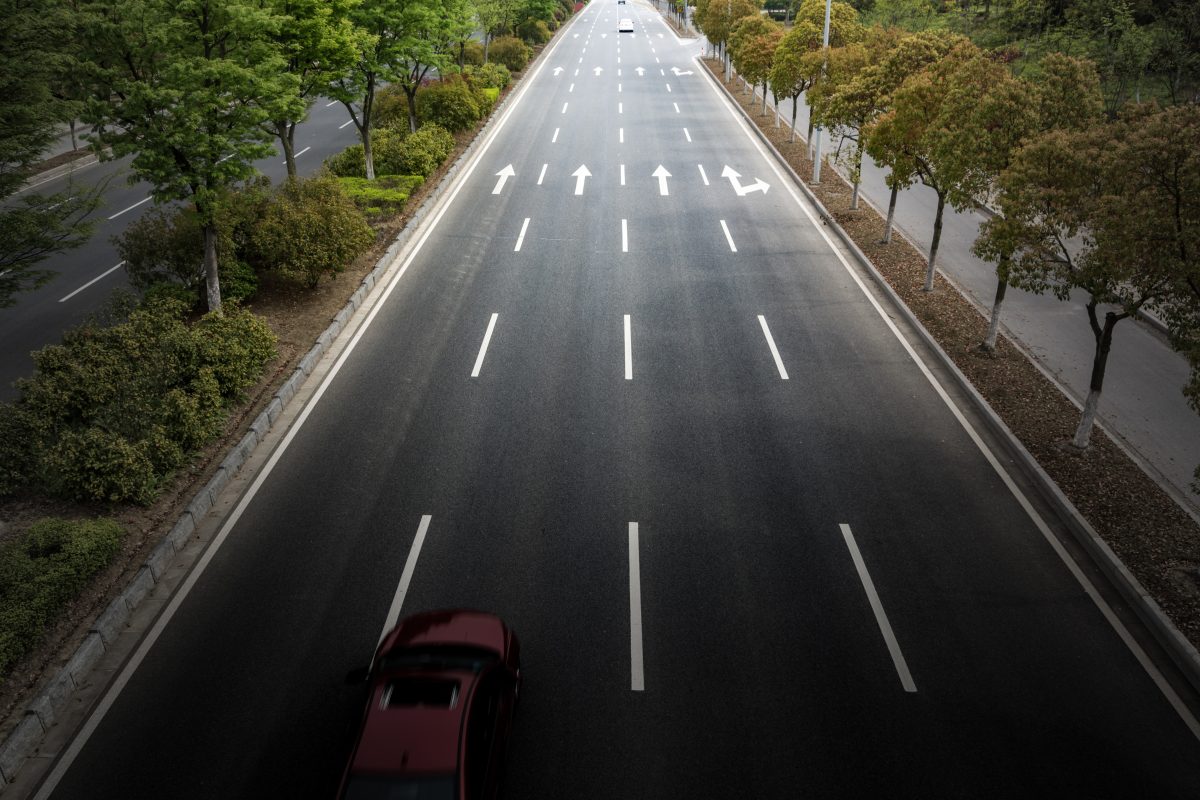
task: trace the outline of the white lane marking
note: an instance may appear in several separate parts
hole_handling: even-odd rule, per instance
[[[148,196],[142,200],[106,218],[110,221],[152,200],[152,196]]]
[[[630,315],[626,314],[623,319],[624,335],[624,356],[625,380],[632,380],[633,375],[632,368],[631,324]]]
[[[401,609],[412,579],[415,568],[431,519],[431,515],[423,515],[406,561],[404,569],[381,633],[379,638],[380,642],[387,633],[393,629],[398,622]]]
[[[732,252],[737,252],[736,246],[733,240],[725,220],[721,219],[720,223],[730,248]]]
[[[619,143],[624,143],[624,134],[623,127],[619,129]]]
[[[384,291],[372,304],[370,310],[276,448],[199,559],[117,676],[39,788],[35,800],[48,800],[172,619],[272,472],[361,340],[464,186],[532,85],[561,42],[551,45],[546,61],[542,61],[519,87],[511,102],[440,205],[400,266],[391,277]]]
[[[569,93],[573,93],[573,88],[574,90],[575,85],[573,82],[569,87]]]
[[[618,83],[618,88],[617,86],[618,93],[622,93],[622,84],[620,83]]]
[[[619,102],[618,105],[618,114],[623,114],[623,103]]]
[[[692,138],[686,126],[683,130],[683,131],[688,142],[692,142]]]
[[[673,106],[676,113],[680,113],[680,110],[678,104],[673,102]]]
[[[788,380],[789,377],[766,321],[764,315],[758,315],[758,320],[763,332],[782,380]]]
[[[334,100],[326,104],[325,105],[326,109],[333,106],[339,103],[341,101],[335,100]]]
[[[126,262],[123,260],[116,265],[110,268],[95,278],[58,300],[59,303],[65,302],[123,266]]]
[[[513,252],[520,251],[530,220],[530,218],[525,218],[523,223],[517,240]]]
[[[672,91],[669,83],[666,84],[666,89],[669,94]]]
[[[537,181],[537,185],[542,185],[544,177],[548,168],[548,164],[543,164]]]
[[[495,174],[499,178],[492,191],[493,196],[501,193],[506,182],[509,177],[514,177],[516,173],[511,162]]]
[[[583,59],[581,56],[578,61],[578,63],[582,63]]]
[[[628,242],[627,219],[622,219],[622,252],[628,252]]]
[[[353,119],[349,119],[337,128],[340,130],[343,129],[349,125],[353,123]]]
[[[305,153],[312,148],[309,146],[293,154],[293,160],[297,158]],[[287,162],[286,159],[281,163],[286,165]]]
[[[698,168],[702,178],[703,184],[708,187],[710,184],[703,166],[698,164]]]
[[[915,693],[917,689],[914,682],[867,568],[848,524],[842,523],[840,528],[861,581],[867,594],[881,632],[885,640],[905,692]]]
[[[617,77],[621,77],[622,75],[621,69],[619,67],[617,70]]]
[[[641,601],[640,563],[638,522],[629,522],[628,527],[629,551],[629,568],[630,574],[629,585],[630,619],[631,691],[644,691],[644,670]]]
[[[574,72],[574,76],[578,76],[579,72],[579,71],[578,67]]]
[[[889,315],[868,289],[839,248],[835,245],[831,235],[801,198],[776,161],[768,156],[737,111],[720,92],[714,78],[709,77],[707,84],[751,143],[774,172],[797,205],[826,242],[831,251],[885,324],[984,457],[1077,582],[1195,737],[1200,740],[1200,723],[1154,663],[1083,572],[996,457],[900,331]]]
[[[493,313],[489,322],[477,356],[471,375],[472,378],[478,378],[498,317],[498,313]]]
[[[621,163],[620,168],[620,185],[622,186],[626,185],[625,169],[625,165]]]
[[[567,111],[568,107],[568,103],[564,102],[561,113],[565,114]]]
[[[559,135],[560,129],[561,128],[555,128],[554,135],[553,133],[552,139],[552,143],[556,143]]]

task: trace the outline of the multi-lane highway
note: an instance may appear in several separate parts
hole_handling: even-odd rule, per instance
[[[36,181],[24,191],[48,194],[68,191],[71,186],[104,186],[102,207],[93,215],[96,225],[92,236],[81,248],[56,255],[39,265],[58,273],[48,284],[36,290],[17,294],[15,305],[0,311],[0,401],[10,401],[16,397],[13,381],[33,374],[32,351],[61,340],[63,332],[100,310],[116,288],[130,286],[112,241],[133,221],[154,206],[148,183],[129,184],[129,157],[121,160],[92,164],[51,180]],[[320,97],[296,132],[297,169],[304,175],[316,171],[326,158],[357,141],[357,133],[343,104]],[[281,153],[255,163],[258,171],[277,183],[286,176],[286,167]]]
[[[594,2],[583,11],[542,56],[385,289],[387,293],[328,375],[257,484],[222,526],[217,549],[182,601],[117,680],[104,705],[43,786],[44,798],[330,797],[336,788],[359,709],[342,675],[368,658],[389,618],[418,610],[467,605],[500,613],[522,636],[525,681],[506,778],[508,798],[1075,797],[1193,798],[1200,792],[1200,729],[1186,706],[1062,547],[973,420],[899,327],[693,60],[698,44],[678,41],[645,3]],[[634,33],[617,35],[618,16],[634,18]]]

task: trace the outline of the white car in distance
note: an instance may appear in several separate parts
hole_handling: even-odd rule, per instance
[[[619,21],[618,32],[633,32],[634,29],[632,20],[628,18],[623,18]]]

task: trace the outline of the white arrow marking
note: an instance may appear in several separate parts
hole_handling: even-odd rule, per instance
[[[563,71],[563,67],[557,67],[553,70],[553,74],[556,76],[560,75]]]
[[[658,38],[664,38],[664,34],[660,33],[657,34]]]
[[[496,174],[499,178],[491,194],[497,195],[501,193],[507,178],[515,176],[515,171],[511,163]]]
[[[756,178],[754,184],[747,186],[742,186],[739,180],[741,174],[726,165],[721,173],[721,177],[729,179],[732,186],[739,197],[744,196],[749,193],[755,191],[761,191],[766,194],[770,185],[760,179]]]
[[[658,179],[660,195],[664,196],[669,194],[666,179],[672,175],[660,164],[651,176]]]
[[[691,75],[694,73],[690,70],[686,71],[681,70],[677,67],[672,67],[672,71],[676,76],[687,75]]]
[[[592,175],[585,165],[581,165],[572,175],[577,178],[574,194],[579,195],[583,194],[585,179]]]
[[[635,69],[637,73],[638,73],[639,77],[643,76],[645,71],[643,67],[639,67]]]
[[[599,76],[603,70],[603,68],[598,66],[594,68],[594,74],[595,76]]]

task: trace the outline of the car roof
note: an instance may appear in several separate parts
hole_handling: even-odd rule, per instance
[[[395,647],[416,647],[438,645],[468,645],[485,648],[504,655],[507,639],[507,628],[499,617],[483,612],[459,609],[427,612],[410,616],[404,620],[385,637],[379,649],[379,653],[385,653]]]
[[[385,673],[377,677],[373,685],[369,708],[351,766],[352,773],[430,775],[456,773],[464,715],[478,675],[472,671],[407,672]],[[423,705],[388,705],[385,700],[390,684],[420,682],[457,682],[459,687],[454,703]]]

